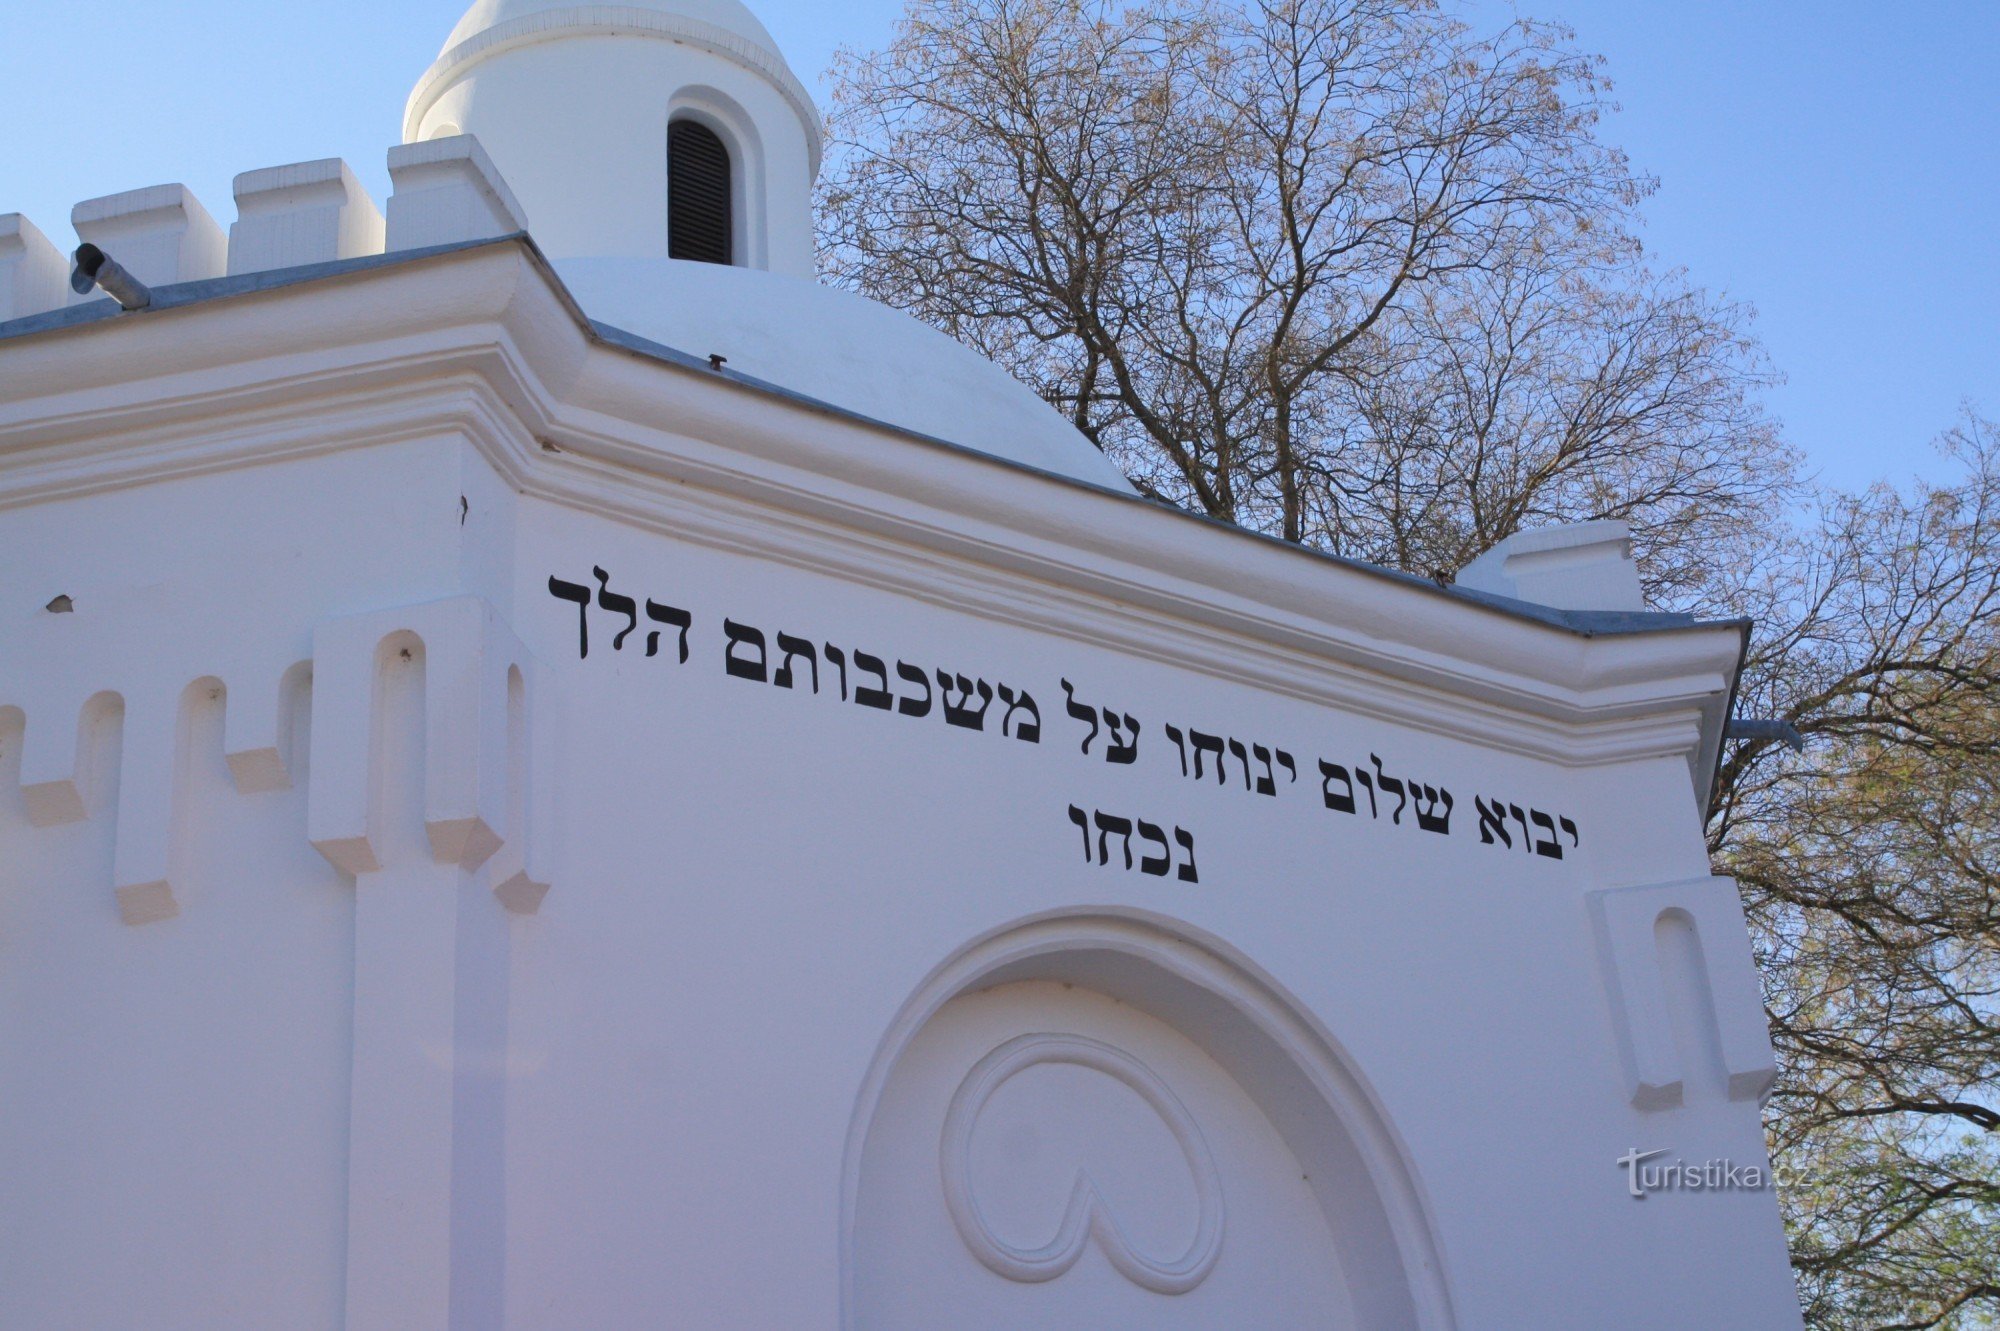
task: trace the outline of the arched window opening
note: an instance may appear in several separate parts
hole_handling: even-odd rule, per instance
[[[700,122],[682,118],[669,123],[669,258],[724,264],[733,264],[732,165],[727,147],[715,133]]]

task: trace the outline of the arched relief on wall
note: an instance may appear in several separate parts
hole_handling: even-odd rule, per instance
[[[1041,1283],[1068,1272],[1093,1238],[1114,1267],[1130,1281],[1160,1294],[1182,1294],[1202,1284],[1220,1256],[1225,1222],[1224,1196],[1216,1163],[1198,1124],[1163,1077],[1132,1054],[1102,1041],[1076,1035],[1041,1033],[1020,1036],[989,1052],[967,1075],[952,1100],[940,1143],[941,1169],[947,1205],[963,1240],[984,1266],[1014,1281]],[[1017,1246],[996,1234],[986,1218],[974,1179],[971,1139],[990,1097],[1013,1075],[1036,1065],[1065,1063],[1093,1069],[1120,1082],[1139,1095],[1167,1127],[1185,1159],[1196,1194],[1197,1219],[1194,1236],[1184,1254],[1164,1260],[1138,1250],[1086,1169],[1079,1170],[1055,1238],[1035,1250]]]
[[[678,90],[669,103],[667,123],[689,119],[715,132],[730,156],[733,266],[768,269],[770,260],[767,235],[767,168],[765,148],[755,128],[755,120],[739,102],[719,90],[706,85],[689,85]],[[663,127],[660,150],[667,151]]]
[[[13,737],[13,787],[25,820],[33,827],[55,827],[111,813],[114,823],[113,883],[119,918],[130,926],[174,919],[183,909],[177,875],[190,808],[183,786],[187,765],[195,760],[193,731],[199,718],[203,735],[220,747],[239,794],[288,789],[295,764],[303,762],[304,712],[310,687],[310,662],[298,662],[280,678],[241,670],[203,675],[176,689],[171,675],[96,692],[79,705],[59,696],[36,708],[0,708],[0,729],[10,713],[23,729]]]
[[[295,662],[279,677],[274,695],[265,680],[252,679],[237,688],[238,700],[226,708],[224,756],[238,791],[245,794],[287,790],[303,781],[310,748],[310,723],[312,663],[309,659]]]
[[[227,690],[222,678],[210,674],[190,681],[170,703],[163,690],[127,715],[121,753],[120,796],[115,831],[114,884],[120,919],[129,926],[154,923],[177,917],[182,909],[176,886],[181,871],[188,798],[185,787],[199,713],[212,711],[218,721],[227,708]]]
[[[431,860],[486,871],[493,890],[509,911],[535,913],[549,887],[546,837],[549,787],[530,759],[534,668],[526,650],[489,604],[474,596],[326,621],[315,628],[311,725],[317,746],[315,778],[308,790],[308,838],[336,869],[351,876],[378,872],[384,864],[378,842],[381,818],[373,800],[382,779],[369,721],[380,709],[380,683],[386,662],[399,655],[428,662],[422,685],[422,819]]]
[[[1667,1110],[1685,1103],[1687,1079],[1714,1067],[1730,1100],[1761,1101],[1775,1079],[1775,1062],[1735,880],[1717,877],[1592,893],[1589,903],[1629,1100],[1637,1109]]]
[[[1356,1325],[1374,1328],[1449,1328],[1455,1325],[1436,1236],[1407,1154],[1371,1091],[1335,1042],[1296,1000],[1233,949],[1177,921],[1147,913],[1094,910],[1034,916],[968,943],[924,979],[888,1027],[864,1081],[852,1119],[843,1164],[840,1245],[843,1328],[866,1331],[866,1311],[858,1305],[857,1271],[862,1243],[857,1227],[870,1132],[904,1052],[953,999],[1024,981],[1057,981],[1125,1004],[1192,1043],[1245,1091],[1298,1163],[1346,1274]],[[1137,1252],[1132,1244],[1094,1236],[1121,1274],[1159,1292],[1194,1288],[1215,1264],[1210,1235],[1219,1245],[1223,1217],[1220,1196],[1195,1208],[1194,1239],[1183,1252]],[[1105,1209],[1077,1204],[1074,1194],[1051,1244],[1006,1254],[1003,1244],[982,1242],[976,1226],[969,1246],[986,1266],[1016,1279],[1051,1280],[1076,1260],[1085,1245],[1078,1230],[1079,1210],[1094,1223]],[[965,1076],[960,1095],[992,1092],[978,1083],[1005,1062],[1078,1046],[1035,1045],[1034,1040],[1074,1040],[1067,1033],[1049,1032],[1000,1045]],[[1161,1111],[1130,1058],[1116,1049],[1094,1061],[1096,1069],[1126,1083]],[[1159,1115],[1177,1140],[1200,1128],[1168,1111]],[[1198,1150],[1188,1157],[1197,1197],[1204,1196]],[[956,1122],[942,1135],[941,1152],[956,1150]],[[946,1167],[946,1192],[967,1192]]]
[[[116,773],[117,753],[106,756],[106,742],[115,743],[123,722],[125,707],[123,695],[115,690],[100,690],[81,703],[24,710],[19,777],[22,799],[31,825],[50,828],[85,819],[109,789]]]
[[[336,869],[350,876],[382,867],[373,842],[378,772],[371,735],[385,653],[423,655],[436,666],[424,684],[423,805],[427,858],[481,872],[504,907],[517,914],[535,914],[549,889],[554,773],[530,756],[546,736],[534,662],[512,631],[483,599],[466,596],[325,621],[316,627],[311,658],[248,643],[190,682],[171,666],[131,674],[116,688],[90,689],[103,665],[49,673],[46,696],[0,704],[0,748],[8,773],[8,798],[31,828],[53,828],[110,814],[114,821],[113,885],[120,919],[132,926],[174,919],[185,906],[176,876],[188,813],[179,789],[190,751],[190,718],[201,712],[205,746],[220,732],[221,755],[237,794],[250,796],[305,786],[308,837]]]

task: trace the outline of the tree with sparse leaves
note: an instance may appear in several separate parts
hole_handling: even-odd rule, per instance
[[[1943,443],[1960,475],[1947,485],[1840,496],[1814,493],[1758,399],[1772,379],[1741,309],[1646,263],[1633,226],[1650,184],[1596,136],[1608,84],[1562,28],[1523,20],[1484,35],[1424,0],[915,0],[888,48],[838,65],[829,167],[821,186],[822,264],[830,277],[916,314],[1000,362],[1038,390],[1152,497],[1290,540],[1429,576],[1444,576],[1523,526],[1615,516],[1630,523],[1654,603],[1759,622],[1741,693],[1746,712],[1790,721],[1808,741],[1803,754],[1763,739],[1734,742],[1724,755],[1710,831],[1716,865],[1743,884],[1783,1071],[1766,1116],[1807,1320],[1821,1328],[1978,1327],[2000,1314],[2000,1039],[2000,431],[1971,412]]]
[[[1808,740],[1802,755],[1760,740],[1736,746],[1723,762],[1709,838],[1718,863],[1739,879],[1756,940],[1782,1076],[1766,1115],[1774,1155],[1797,1179],[1783,1194],[1808,1322],[1835,1328],[1990,1327],[2000,1302],[2000,938],[2000,427],[1971,414],[1941,442],[1960,475],[1952,484],[1826,498],[1816,527],[1772,538],[1763,560],[1717,579],[1718,603],[1755,614],[1761,629],[1741,688],[1745,707],[1791,721]]]

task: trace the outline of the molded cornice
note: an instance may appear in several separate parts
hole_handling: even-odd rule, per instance
[[[782,562],[1304,699],[1573,767],[1670,754],[1687,760],[1698,802],[1704,802],[1746,628],[1740,624],[1692,624],[1591,636],[1382,570],[1342,561],[865,420],[591,327],[529,241],[512,239],[392,262],[374,262],[120,317],[67,318],[0,341],[0,509],[187,475],[442,433],[470,441],[521,492],[712,546]]]

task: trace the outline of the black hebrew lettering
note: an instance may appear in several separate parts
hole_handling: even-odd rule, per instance
[[[1174,830],[1175,839],[1186,853],[1188,861],[1179,868],[1178,880],[1189,883],[1199,883],[1198,875],[1194,856],[1194,846],[1192,834],[1177,825]]]
[[[1141,819],[1136,822],[1137,832],[1143,841],[1157,844],[1160,854],[1144,856],[1140,862],[1140,870],[1149,876],[1165,877],[1172,868],[1171,850],[1164,830],[1157,825]]]
[[[1039,744],[1043,718],[1030,692],[939,667],[930,672],[898,659],[894,674],[908,688],[893,692],[884,658],[780,632],[773,635],[779,658],[774,671],[764,630],[724,618],[725,664],[728,675],[795,690],[801,658],[807,668],[804,688],[819,694],[821,656],[836,678],[841,701],[919,718],[940,710],[947,725],[981,732],[996,697],[1005,707],[998,728],[1002,736]],[[1399,828],[1403,811],[1410,808],[1417,831],[1450,836],[1456,797],[1447,788],[1391,775],[1379,754],[1370,753],[1368,768],[1319,759],[1324,807],[1332,811],[1358,815],[1357,782],[1368,795],[1371,819],[1379,820],[1383,803],[1393,796],[1389,822]],[[612,651],[622,651],[624,642],[639,626],[641,605],[650,624],[644,655],[657,656],[663,634],[673,631],[680,663],[689,661],[693,616],[687,609],[611,591],[608,571],[593,564],[596,589],[551,575],[547,584],[553,597],[577,606],[579,660],[588,658],[591,607],[626,620],[613,630]],[[1274,798],[1278,793],[1277,769],[1284,768],[1288,785],[1299,782],[1298,764],[1292,753],[1277,746],[1165,724],[1161,728],[1174,745],[1184,779],[1204,780],[1212,762],[1218,786],[1230,785],[1229,755],[1241,765],[1245,791]],[[1572,852],[1580,847],[1580,830],[1573,819],[1501,799],[1475,796],[1481,843],[1514,849],[1514,823],[1523,852],[1542,859],[1565,860],[1564,835]],[[1110,838],[1121,838],[1126,868],[1165,878],[1176,857],[1163,825],[1070,805],[1070,817],[1084,836],[1086,861],[1093,861],[1090,830],[1097,829],[1096,864],[1111,865]],[[1125,766],[1137,763],[1142,724],[1133,714],[1080,702],[1070,680],[1061,678],[1067,713],[1088,728],[1078,748],[1086,758],[1099,734],[1105,734],[1104,761]],[[1175,826],[1172,839],[1186,854],[1177,874],[1182,882],[1198,882],[1192,834]],[[1137,858],[1130,842],[1135,831],[1143,844]]]
[[[1538,855],[1559,860],[1563,858],[1563,852],[1556,838],[1556,828],[1551,816],[1539,810],[1531,810],[1531,820],[1535,826],[1544,830],[1548,834],[1546,840],[1537,840],[1534,844],[1535,851]]]
[[[1383,765],[1379,757],[1371,754],[1371,760],[1376,771],[1375,784],[1385,797],[1393,791],[1399,801],[1392,815],[1392,825],[1400,825],[1400,815],[1408,802],[1404,782],[1399,779],[1387,776],[1383,770]]]
[[[1374,775],[1358,768],[1351,773],[1346,766],[1321,759],[1319,765],[1323,780],[1323,797],[1327,808],[1349,813],[1357,811],[1353,790],[1356,779],[1369,793],[1372,815],[1380,815],[1374,792],[1396,796],[1398,802],[1391,814],[1392,825],[1400,826],[1400,815],[1406,806],[1412,808],[1418,830],[1448,836],[1456,797],[1447,789],[1387,775],[1379,755],[1370,754]],[[1476,800],[1481,814],[1482,842],[1491,845],[1495,828],[1506,839],[1505,804],[1496,801],[1490,810],[1483,800]]]
[[[1349,814],[1356,814],[1357,807],[1353,792],[1353,783],[1349,770],[1344,766],[1321,759],[1319,765],[1323,780],[1323,798],[1326,808]],[[1333,783],[1337,778],[1345,788],[1343,792],[1336,793]]]
[[[1184,777],[1190,776],[1187,741],[1191,741],[1194,754],[1191,776],[1198,781],[1208,774],[1203,754],[1212,756],[1217,784],[1227,786],[1230,782],[1230,766],[1224,755],[1232,756],[1240,766],[1245,792],[1276,798],[1278,791],[1274,762],[1288,771],[1290,783],[1296,784],[1298,777],[1297,762],[1289,751],[1260,743],[1250,743],[1236,737],[1210,734],[1189,728],[1185,735],[1176,726],[1166,725],[1163,729],[1168,738],[1175,744]],[[1328,784],[1322,788],[1330,808],[1340,807]],[[1342,781],[1347,782],[1350,802],[1352,786],[1342,767]],[[1329,764],[1322,762],[1323,776],[1330,777]]]
[[[1576,822],[1568,817],[1522,807],[1504,799],[1475,796],[1481,844],[1498,844],[1510,850],[1515,847],[1515,837],[1508,825],[1510,818],[1519,830],[1520,847],[1524,853],[1559,861],[1566,857],[1559,833],[1568,835],[1573,850],[1581,844]],[[1451,797],[1448,791],[1416,786],[1411,786],[1413,798],[1423,798],[1433,806],[1429,809],[1419,806],[1418,821],[1427,830],[1447,832]],[[1442,799],[1446,810],[1443,816],[1435,816],[1435,802]]]
[[[1223,737],[1190,730],[1188,734],[1194,751],[1194,777],[1199,780],[1203,775],[1202,754],[1205,750],[1213,753],[1218,784],[1226,784],[1223,760]]]
[[[889,710],[894,702],[888,688],[888,675],[886,665],[880,657],[857,650],[852,653],[852,661],[857,679],[852,700],[859,705],[880,710]],[[859,678],[864,674],[873,674],[879,682],[877,687],[867,688],[860,687]]]
[[[831,665],[837,668],[838,674],[840,700],[845,703],[849,700],[848,695],[846,661],[846,656],[842,649],[828,642],[824,647],[824,658]]]
[[[1106,836],[1115,832],[1122,837],[1125,865],[1128,871],[1134,866],[1130,842],[1133,824],[1131,819],[1109,815],[1097,810],[1095,820],[1099,833],[1099,864],[1110,864]]]
[[[1095,739],[1098,733],[1097,711],[1090,707],[1082,705],[1076,702],[1072,683],[1065,678],[1060,681],[1066,700],[1066,709],[1070,716],[1089,725],[1089,732],[1082,741],[1081,752],[1087,757],[1091,741]]]
[[[589,587],[568,582],[551,575],[548,584],[551,594],[557,598],[576,603],[578,607],[579,631],[579,659],[587,659],[589,646],[588,623],[588,611],[591,600],[591,593]]]
[[[993,690],[984,679],[971,680],[963,674],[951,675],[942,668],[936,672],[945,719],[948,725],[979,731],[983,731],[984,718],[994,696]],[[959,692],[958,702],[954,703],[951,692],[954,679]],[[975,688],[980,701],[976,709],[970,705]]]
[[[793,659],[801,656],[809,663],[811,692],[816,695],[819,691],[818,658],[813,642],[781,632],[776,635],[776,642],[781,653],[781,662],[774,674],[772,681],[776,686],[789,689],[794,687]]]
[[[1030,743],[1039,743],[1041,719],[1038,707],[1034,699],[1025,689],[1016,694],[1009,686],[1002,684],[996,689],[1000,700],[1008,705],[1001,721],[1001,734],[1005,736],[1016,711],[1025,711],[1032,720],[1024,720],[1015,726],[1013,738]]]
[[[1253,790],[1248,751],[1242,742],[1232,737],[1228,741],[1228,751],[1241,763],[1246,791]]]
[[[1276,791],[1271,750],[1260,744],[1252,744],[1251,752],[1263,766],[1263,774],[1257,778],[1255,789],[1258,794],[1275,797]]]
[[[593,567],[593,574],[600,584],[597,599],[599,607],[612,613],[625,615],[628,620],[627,626],[616,634],[612,644],[614,650],[622,650],[623,641],[638,625],[637,602],[629,595],[608,593],[608,574],[600,567]]]
[[[1449,834],[1450,815],[1455,802],[1449,790],[1411,783],[1412,801],[1420,800],[1414,810],[1418,826],[1421,830],[1441,834]],[[1441,801],[1443,807],[1442,812],[1437,811]]]
[[[689,632],[693,619],[688,611],[659,603],[649,598],[645,602],[646,615],[650,620],[678,628],[678,656],[680,664],[686,664],[689,658]],[[650,630],[647,638],[646,655],[650,657],[657,655],[661,630]]]
[[[923,691],[921,701],[909,696],[899,700],[898,710],[901,714],[916,717],[927,716],[932,709],[933,696],[929,676],[925,671],[899,660],[897,664],[897,672],[900,678],[921,687]]]
[[[727,675],[762,683],[768,679],[766,638],[763,632],[755,627],[739,624],[725,618],[724,629],[728,641],[724,652]],[[754,647],[755,657],[751,659],[738,655],[738,647]]]
[[[1102,867],[1113,867],[1112,837],[1117,837],[1123,851],[1123,868],[1128,872],[1135,868],[1149,877],[1166,877],[1174,868],[1173,850],[1166,831],[1160,824],[1097,810],[1088,812],[1072,803],[1067,810],[1069,820],[1082,833],[1084,861]],[[1173,843],[1177,843],[1185,856],[1177,872],[1178,881],[1199,883],[1192,833],[1176,825],[1172,831]],[[1142,842],[1143,855],[1135,858],[1131,842],[1135,829]],[[1093,853],[1091,831],[1094,825],[1097,831],[1096,847]]]
[[[1141,724],[1130,714],[1123,715],[1123,731],[1121,732],[1118,716],[1109,708],[1104,708],[1103,713],[1109,733],[1105,755],[1107,763],[1129,765],[1135,762],[1138,754],[1138,739]]]

